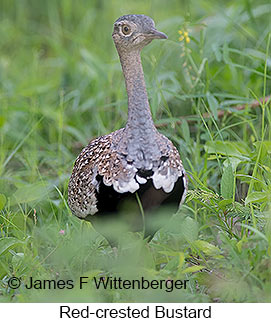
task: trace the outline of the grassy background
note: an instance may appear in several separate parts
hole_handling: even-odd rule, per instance
[[[269,101],[252,108],[249,103],[271,93],[270,59],[271,4],[266,0],[219,1],[215,0],[172,1],[74,1],[0,0],[0,261],[0,301],[109,301],[232,302],[271,302],[271,219],[270,214],[271,188],[271,114]],[[163,214],[170,218],[168,225],[159,231],[149,245],[134,233],[122,238],[117,255],[90,225],[73,217],[66,204],[68,181],[75,158],[81,149],[92,138],[124,126],[127,114],[126,94],[119,61],[111,38],[112,24],[121,14],[143,13],[152,17],[160,30],[168,34],[169,40],[161,42],[155,41],[145,49],[142,54],[147,86],[154,120],[159,129],[171,139],[179,150],[190,179],[188,199],[177,215]],[[97,291],[91,282],[83,291],[78,288],[78,276],[94,277],[99,275],[135,278],[143,276],[147,279],[189,279],[189,289],[179,291]],[[30,276],[36,279],[73,279],[76,286],[70,290],[29,290],[24,287]],[[21,277],[23,284],[18,290],[8,289],[7,282],[11,276]],[[189,31],[190,42],[178,41],[178,30]],[[236,109],[236,105],[245,105],[243,110]],[[218,111],[224,111],[223,117],[218,116]],[[175,122],[182,116],[182,124]],[[202,117],[207,111],[211,117]]]

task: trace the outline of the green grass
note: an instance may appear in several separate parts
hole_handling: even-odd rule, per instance
[[[271,6],[268,0],[256,1],[161,1],[73,1],[1,0],[0,5],[0,276],[0,300],[5,302],[56,301],[103,301],[236,302],[271,302],[271,295],[271,126],[270,100],[251,108],[249,103],[271,94],[270,20]],[[150,244],[142,240],[140,234],[130,234],[122,237],[117,253],[109,247],[105,239],[94,230],[91,225],[72,216],[67,206],[67,185],[73,163],[80,150],[91,138],[107,133],[124,126],[127,114],[126,96],[120,65],[111,37],[112,25],[115,19],[125,13],[144,13],[154,18],[159,29],[168,34],[169,40],[161,42],[155,41],[142,51],[143,63],[153,116],[159,130],[169,137],[179,150],[190,179],[188,196],[185,205],[174,215],[163,212],[169,218],[168,225],[160,230]],[[155,290],[141,291],[122,290],[104,291],[98,290],[91,284],[81,291],[78,286],[79,276],[95,277],[101,275],[134,279],[143,276],[147,279],[189,279],[188,289],[170,292]],[[31,277],[38,279],[73,279],[76,288],[69,290],[28,290],[24,285]],[[23,285],[15,290],[8,288],[7,281],[12,276],[21,277]],[[191,42],[178,41],[179,29],[188,30]],[[235,108],[244,104],[244,110]]]

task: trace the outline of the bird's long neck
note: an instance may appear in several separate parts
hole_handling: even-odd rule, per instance
[[[128,120],[125,128],[128,140],[128,151],[134,155],[147,154],[147,151],[150,151],[150,145],[153,145],[154,136],[157,132],[152,119],[145,83],[143,71],[140,54],[140,50],[121,54],[119,54],[125,80],[128,98]]]
[[[129,127],[136,128],[141,127],[141,124],[145,126],[142,128],[150,127],[154,127],[153,121],[151,115],[147,94],[144,77],[140,54],[140,51],[133,51],[120,55],[120,59],[122,67],[125,80],[128,98],[128,120],[127,124]]]

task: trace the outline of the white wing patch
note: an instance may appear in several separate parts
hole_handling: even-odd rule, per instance
[[[120,180],[113,181],[113,186],[114,190],[120,193],[130,192],[133,193],[139,189],[139,185],[134,178],[132,178],[128,181],[124,181]]]
[[[153,184],[156,189],[158,189],[162,188],[166,193],[170,193],[173,190],[175,183],[178,179],[178,177],[182,175],[182,172],[180,175],[177,169],[174,169],[164,163],[163,167],[158,168],[154,173],[152,177],[153,181]]]
[[[139,184],[145,184],[147,181],[147,179],[143,177],[141,177],[138,175],[136,175],[136,179]]]
[[[168,162],[165,162],[153,171],[155,172],[150,176],[146,178],[141,176],[137,174],[138,170],[137,168],[130,168],[126,175],[119,178],[114,178],[108,182],[104,177],[104,184],[108,186],[113,185],[114,190],[120,193],[124,193],[128,192],[133,193],[137,191],[140,187],[140,184],[145,184],[149,178],[152,178],[154,187],[157,189],[163,189],[165,193],[170,193],[173,189],[175,184],[179,177],[183,175],[182,169],[174,168],[170,167]]]

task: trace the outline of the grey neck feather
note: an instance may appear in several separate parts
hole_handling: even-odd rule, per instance
[[[119,54],[125,80],[128,98],[128,120],[125,128],[125,132],[127,137],[127,161],[133,161],[140,168],[150,169],[152,166],[152,160],[157,160],[160,156],[157,141],[157,131],[154,125],[151,114],[148,99],[144,78],[143,70],[141,62],[140,51],[136,51],[126,52]]]

